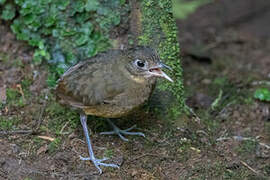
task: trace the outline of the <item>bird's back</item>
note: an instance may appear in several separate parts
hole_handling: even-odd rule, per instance
[[[119,67],[119,62],[122,57],[122,51],[118,50],[114,50],[107,52],[79,63],[71,68],[66,72],[63,75],[59,81],[56,89],[56,93],[61,103],[69,105],[83,110],[87,114],[111,118],[124,116],[124,115],[128,114],[141,105],[148,99],[154,86],[155,81],[153,78],[150,83],[149,81],[139,83],[128,78]]]

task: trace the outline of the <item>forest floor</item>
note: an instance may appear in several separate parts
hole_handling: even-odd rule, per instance
[[[184,20],[177,20],[186,93],[186,104],[199,116],[195,118],[184,116],[172,122],[154,118],[152,112],[142,112],[128,120],[122,120],[118,122],[119,126],[125,128],[136,123],[140,130],[146,134],[146,138],[138,137],[128,137],[130,141],[126,143],[116,136],[107,136],[99,135],[100,131],[110,129],[103,121],[89,118],[88,124],[92,134],[93,147],[97,157],[111,157],[108,161],[120,165],[121,169],[102,168],[104,173],[100,176],[91,162],[81,161],[79,155],[87,156],[87,150],[79,120],[79,116],[71,110],[60,106],[46,84],[47,75],[45,66],[36,66],[31,63],[33,50],[22,42],[18,41],[4,23],[0,21],[0,100],[7,102],[0,105],[0,179],[174,179],[269,179],[270,175],[270,104],[253,99],[254,91],[260,87],[270,88],[270,2],[262,0],[255,1],[249,0],[221,0],[201,7],[193,14]]]

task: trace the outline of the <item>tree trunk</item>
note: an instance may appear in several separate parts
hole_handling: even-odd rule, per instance
[[[163,80],[158,83],[157,89],[154,94],[152,100],[154,107],[157,102],[162,109],[158,110],[161,112],[164,112],[170,116],[166,117],[174,118],[178,117],[184,109],[183,87],[182,76],[182,70],[180,62],[179,50],[179,46],[177,36],[177,29],[175,19],[173,18],[172,7],[172,0],[131,0],[131,14],[129,21],[130,26],[129,26],[131,34],[131,39],[133,39],[134,44],[142,45],[146,45],[155,48],[158,52],[163,62],[170,66],[173,70],[172,72],[169,72],[170,77],[173,77],[174,83]]]

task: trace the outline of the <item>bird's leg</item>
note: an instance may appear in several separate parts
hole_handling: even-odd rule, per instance
[[[81,113],[80,115],[80,119],[83,129],[86,140],[88,147],[88,149],[89,157],[85,158],[81,156],[80,157],[81,160],[91,160],[94,164],[97,169],[98,169],[100,174],[102,173],[102,169],[98,166],[103,166],[119,168],[119,166],[114,164],[101,163],[104,161],[108,159],[109,158],[97,159],[95,158],[91,143],[91,141],[89,135],[86,120],[87,122],[87,116],[85,114]]]
[[[131,130],[135,128],[137,126],[135,125],[134,125],[131,127],[127,129],[123,130],[119,129],[110,119],[106,119],[109,124],[113,127],[113,131],[99,133],[102,134],[117,134],[122,140],[127,141],[129,140],[122,135],[122,134],[129,135],[137,135],[145,137],[145,135],[143,133],[139,132],[128,132]]]

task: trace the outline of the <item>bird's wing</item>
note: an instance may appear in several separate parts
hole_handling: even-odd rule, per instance
[[[116,96],[123,93],[125,88],[125,84],[121,83],[121,79],[118,79],[117,74],[112,66],[113,66],[113,63],[107,63],[95,61],[91,59],[89,61],[76,65],[70,68],[62,77],[59,81],[56,90],[57,95],[63,100],[67,101],[70,105],[78,107],[92,106],[104,103],[108,103],[108,102],[113,100]]]

